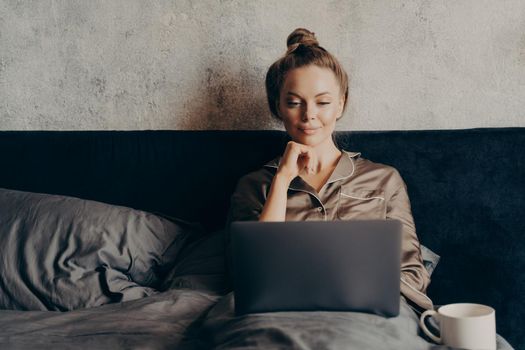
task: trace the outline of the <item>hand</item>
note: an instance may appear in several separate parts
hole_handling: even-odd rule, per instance
[[[276,173],[284,177],[291,182],[296,176],[304,174],[315,174],[318,170],[318,163],[317,156],[312,147],[292,141],[289,141],[286,148],[278,169]]]

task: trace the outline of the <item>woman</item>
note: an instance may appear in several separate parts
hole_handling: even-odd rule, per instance
[[[333,135],[336,121],[342,117],[346,106],[348,94],[348,81],[347,74],[336,58],[320,46],[314,34],[306,29],[298,28],[290,34],[287,40],[288,52],[269,68],[266,77],[267,98],[272,115],[282,121],[290,138],[283,155],[267,163],[262,169],[243,176],[239,181],[231,200],[228,222],[243,220],[276,221],[305,220],[370,219],[399,219],[402,223],[402,236],[401,293],[416,312],[433,307],[433,302],[424,294],[431,280],[423,264],[419,242],[416,233],[405,183],[396,169],[387,165],[373,162],[362,157],[360,153],[339,149],[335,144]],[[231,269],[231,256],[228,256],[228,264]]]

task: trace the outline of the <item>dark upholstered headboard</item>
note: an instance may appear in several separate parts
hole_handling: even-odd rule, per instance
[[[417,231],[421,242],[441,256],[441,260],[433,275],[428,292],[436,304],[459,302],[481,302],[495,307],[497,312],[497,330],[517,348],[525,347],[525,336],[521,330],[525,320],[525,210],[525,128],[480,128],[457,130],[392,131],[346,131],[337,133],[339,145],[344,149],[361,152],[363,157],[396,167],[407,184]],[[287,135],[280,131],[0,131],[0,187],[39,192],[64,194],[142,209],[202,223],[211,230],[223,227],[231,193],[239,176],[258,168],[284,150]]]

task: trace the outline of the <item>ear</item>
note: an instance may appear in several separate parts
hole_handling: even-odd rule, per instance
[[[341,119],[343,115],[343,111],[345,99],[344,95],[340,97],[339,104],[339,112],[338,110],[339,117],[335,120],[337,120]]]

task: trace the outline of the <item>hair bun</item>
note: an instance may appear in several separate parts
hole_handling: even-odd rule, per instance
[[[306,46],[319,46],[319,43],[315,36],[315,33],[308,30],[304,28],[297,28],[288,36],[287,41],[287,45],[288,49],[287,54],[291,53],[301,45]]]

